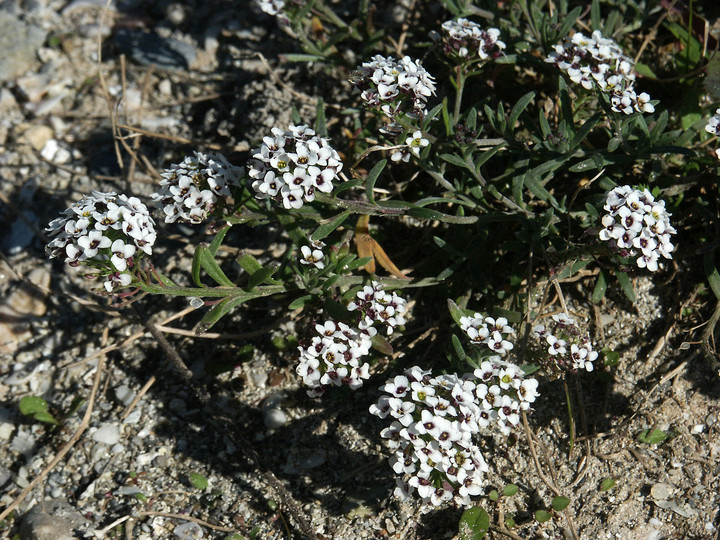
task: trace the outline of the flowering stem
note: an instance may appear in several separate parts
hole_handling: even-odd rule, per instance
[[[453,121],[454,125],[457,125],[460,116],[460,112],[462,99],[466,77],[466,70],[465,66],[459,65],[458,67],[457,65],[456,88],[455,104],[454,106]]]

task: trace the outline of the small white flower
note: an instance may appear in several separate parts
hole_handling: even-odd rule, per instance
[[[306,265],[313,265],[319,269],[323,269],[325,265],[324,264],[323,259],[324,255],[320,249],[314,249],[309,246],[302,246],[301,249],[302,256],[300,259],[300,263]]]
[[[412,136],[411,136],[406,139],[406,143],[410,148],[411,152],[417,157],[420,155],[421,149],[429,145],[428,139],[424,138],[421,131],[415,131]]]

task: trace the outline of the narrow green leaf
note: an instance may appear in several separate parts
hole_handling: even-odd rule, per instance
[[[442,102],[442,115],[443,121],[446,131],[446,136],[451,136],[453,126],[451,124],[450,115],[448,109],[448,101],[446,96]]]
[[[302,124],[302,120],[298,110],[295,105],[292,105],[291,110],[291,116],[292,120],[295,125],[298,125]]]
[[[345,210],[335,216],[327,222],[319,226],[312,234],[310,238],[314,241],[318,241],[323,239],[336,230],[347,218],[352,212],[351,210]]]
[[[547,140],[552,133],[550,126],[543,110],[541,109],[539,112],[539,121],[542,133],[545,140]]]
[[[534,91],[530,91],[521,97],[516,103],[513,107],[508,117],[507,127],[509,132],[513,132],[515,124],[524,110],[525,110],[532,101],[536,95]]]
[[[583,9],[582,5],[575,8],[564,17],[564,19],[557,32],[557,35],[561,36],[565,36],[569,34],[569,31],[577,21]]]
[[[196,255],[199,251],[199,261],[201,266],[213,280],[221,286],[234,287],[234,283],[227,277],[220,267],[211,253],[207,245],[201,244],[196,249]]]
[[[33,414],[32,417],[36,420],[45,423],[56,425],[58,422],[49,412],[45,411],[41,411]]]
[[[393,348],[385,337],[379,334],[375,334],[371,339],[372,347],[379,352],[384,355],[391,356],[394,352]]]
[[[703,260],[704,268],[708,282],[717,299],[720,300],[720,274],[718,271],[714,261],[714,248],[704,254]]]
[[[227,233],[231,227],[229,226],[225,226],[217,232],[215,236],[211,242],[209,246],[209,250],[210,254],[214,257],[219,249]]]
[[[302,308],[307,304],[314,299],[314,295],[304,295],[294,300],[288,307],[290,310],[294,310]]]
[[[485,163],[492,157],[505,147],[505,143],[497,145],[483,152],[477,157],[472,160],[472,162],[476,171]]]
[[[492,311],[493,315],[506,318],[509,322],[516,323],[520,323],[522,320],[522,313],[517,311],[500,308],[494,308]]]
[[[246,252],[244,252],[239,258],[238,256],[237,262],[241,267],[244,271],[250,275],[254,274],[256,271],[262,268],[262,266],[258,260],[252,255]]]
[[[473,316],[474,312],[470,310],[460,308],[452,299],[448,299],[447,302],[448,309],[453,319],[458,326],[462,326],[461,325],[460,319],[465,316]]]
[[[594,304],[600,303],[602,299],[605,295],[607,290],[607,278],[605,272],[601,270],[598,276],[594,289],[592,293],[591,300]]]
[[[597,113],[586,120],[577,130],[570,144],[572,148],[579,146],[590,132],[596,126],[602,116],[598,113]]]
[[[651,430],[648,429],[644,430],[638,434],[637,439],[640,442],[651,445],[658,444],[662,442],[668,437],[668,433],[662,430],[656,428]]]
[[[324,102],[322,98],[318,98],[316,110],[316,119],[314,129],[318,136],[325,138],[328,136],[327,128],[326,124],[325,107]]]
[[[537,510],[535,513],[535,517],[538,522],[542,523],[546,522],[550,520],[552,516],[548,511],[542,510]]]
[[[599,0],[592,0],[591,7],[591,16],[590,18],[592,31],[598,30],[602,30],[600,18],[600,5]]]
[[[490,526],[490,516],[483,508],[476,506],[465,511],[462,515],[459,524],[459,536],[461,540],[480,540],[484,538]]]
[[[193,257],[192,265],[191,270],[191,276],[194,283],[197,287],[206,287],[206,285],[202,283],[200,276],[201,266],[201,257],[200,248],[202,244],[199,244],[196,248]]]
[[[627,273],[623,272],[616,272],[616,277],[623,291],[630,302],[635,303],[636,297],[632,283]]]
[[[464,169],[468,168],[466,161],[461,157],[457,155],[453,154],[441,154],[440,157],[443,160]]]
[[[208,486],[208,482],[207,478],[197,473],[191,473],[189,478],[192,485],[196,488],[200,490],[205,490]]]
[[[457,335],[453,334],[451,337],[451,340],[456,353],[458,359],[462,361],[466,360],[467,356]]]
[[[615,487],[616,483],[615,479],[609,477],[604,479],[601,483],[600,487],[600,491],[608,491],[614,487]]]
[[[255,271],[250,277],[248,281],[247,288],[250,292],[259,285],[263,283],[274,284],[280,284],[280,282],[274,279],[272,279],[272,275],[277,271],[278,267],[264,267]]]
[[[554,510],[559,512],[562,511],[569,505],[570,501],[567,497],[561,496],[557,496],[552,499],[551,505]]]
[[[612,137],[608,142],[607,148],[608,152],[614,152],[618,148],[622,141],[623,140],[619,137]]]
[[[376,164],[371,170],[368,175],[366,179],[366,194],[369,204],[375,204],[374,194],[373,190],[376,182],[379,176],[387,164],[387,160],[383,159]]]

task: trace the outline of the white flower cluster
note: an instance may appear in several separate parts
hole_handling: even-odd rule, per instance
[[[260,148],[253,150],[253,159],[248,162],[248,174],[253,180],[252,185],[258,199],[270,198],[281,203],[286,209],[303,207],[304,202],[314,201],[316,191],[330,193],[333,189],[333,181],[343,166],[338,153],[329,145],[327,140],[317,136],[314,130],[305,125],[297,126],[291,125],[287,132],[277,128],[272,128],[272,135],[264,137]]]
[[[385,115],[392,119],[402,113],[418,118],[424,117],[427,97],[435,94],[436,87],[434,79],[422,66],[420,62],[407,56],[398,61],[393,58],[375,55],[370,62],[366,62],[357,68],[351,78],[351,83],[361,91],[361,96],[367,107],[379,107]]]
[[[146,206],[138,198],[107,192],[92,191],[92,195],[83,198],[64,211],[63,216],[52,220],[46,230],[53,239],[45,248],[49,256],[63,258],[72,266],[87,265],[98,270],[97,276],[107,277],[104,286],[109,293],[118,286],[123,287],[129,285],[132,280],[132,269],[144,254],[150,255],[157,236],[154,227],[154,223]]]
[[[406,311],[406,301],[395,293],[390,294],[384,291],[379,283],[373,281],[371,286],[367,286],[357,293],[356,299],[347,306],[350,311],[358,310],[359,322],[355,328],[343,323],[330,320],[315,326],[316,334],[307,347],[298,347],[300,357],[296,371],[310,389],[307,393],[312,397],[320,397],[328,387],[346,385],[353,389],[362,386],[363,380],[369,378],[369,363],[361,361],[363,357],[369,354],[373,338],[377,333],[376,323],[387,326],[387,334],[391,334],[395,326],[404,324],[405,320],[401,314]]]
[[[520,411],[529,409],[538,395],[536,378],[525,378],[523,370],[494,356],[472,373],[460,377],[455,374],[444,374],[436,377],[416,366],[388,381],[381,389],[385,394],[370,409],[371,413],[382,418],[392,417],[392,423],[380,433],[394,453],[389,460],[394,471],[403,477],[398,479],[395,495],[405,500],[416,491],[427,510],[449,501],[465,506],[471,503],[470,497],[482,493],[484,473],[488,470],[487,464],[472,437],[487,428],[498,428],[506,436],[520,423]]]
[[[704,129],[709,133],[716,136],[720,135],[720,109],[717,109],[715,113],[708,121]],[[715,150],[716,155],[720,160],[720,148]]]
[[[317,324],[315,328],[317,335],[313,337],[309,346],[305,347],[298,347],[300,354],[299,363],[296,369],[297,374],[301,376],[305,384],[311,388],[307,392],[310,397],[320,397],[328,387],[346,385],[353,389],[359,388],[363,384],[363,380],[369,378],[369,363],[362,361],[363,357],[369,354],[372,337],[378,332],[374,327],[363,330],[351,327],[341,322],[327,321],[322,324]]]
[[[349,311],[358,311],[360,315],[358,326],[361,330],[367,329],[378,323],[385,326],[387,335],[391,335],[396,327],[404,325],[406,321],[404,315],[407,310],[407,301],[393,292],[388,294],[380,283],[373,281],[371,285],[365,286],[356,294],[356,298],[347,306]]]
[[[161,173],[160,191],[152,195],[153,203],[162,209],[165,223],[182,222],[200,224],[218,209],[226,206],[231,195],[231,188],[240,187],[241,169],[230,164],[224,156],[218,153],[205,154],[195,151],[193,156],[188,156],[180,164],[174,164]]]
[[[649,101],[651,97],[645,92],[637,94],[634,89],[635,78],[633,61],[625,55],[617,43],[612,39],[603,37],[600,31],[595,30],[589,38],[580,32],[576,33],[570,38],[565,38],[563,42],[554,46],[554,51],[544,60],[549,63],[553,63],[566,72],[571,80],[587,89],[597,88],[610,95],[613,111],[629,114],[636,112],[652,113],[655,109]]]
[[[671,214],[666,211],[664,201],[656,201],[648,190],[641,191],[628,186],[620,186],[607,193],[604,209],[609,212],[602,217],[603,228],[599,233],[599,238],[610,243],[611,247],[618,250],[623,257],[637,257],[636,262],[637,266],[652,271],[657,271],[659,267],[658,262],[660,256],[671,260],[674,247],[670,240],[671,235],[677,233],[668,220]]]
[[[583,369],[590,372],[595,368],[593,362],[598,358],[598,353],[594,351],[588,334],[583,332],[574,320],[565,313],[552,315],[552,323],[548,326],[540,324],[533,327],[533,337],[544,340],[549,345],[547,351],[551,356],[552,363],[562,371],[574,371]]]
[[[282,14],[285,7],[285,0],[257,0],[257,4],[262,11],[270,15],[275,16]]]
[[[715,113],[708,121],[704,129],[709,133],[713,135],[720,135],[720,109],[717,109]]]
[[[502,50],[506,48],[506,44],[500,40],[500,31],[496,28],[484,30],[477,24],[464,18],[447,21],[442,24],[443,36],[442,44],[444,53],[449,56],[456,56],[463,59],[471,55],[483,60],[496,57],[502,54]]]
[[[503,356],[507,354],[514,346],[508,339],[515,331],[509,326],[506,318],[500,317],[496,319],[489,317],[484,317],[479,313],[475,313],[473,317],[465,316],[460,318],[461,329],[465,332],[473,344],[478,345],[485,345],[495,354]]]

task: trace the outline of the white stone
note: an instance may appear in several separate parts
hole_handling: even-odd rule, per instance
[[[97,429],[92,435],[92,439],[98,442],[109,445],[113,445],[119,442],[120,436],[120,431],[117,425],[111,424],[105,424]]]
[[[185,522],[175,527],[174,532],[175,535],[182,540],[192,540],[199,539],[203,537],[203,531],[201,527],[196,523],[192,522]]]

